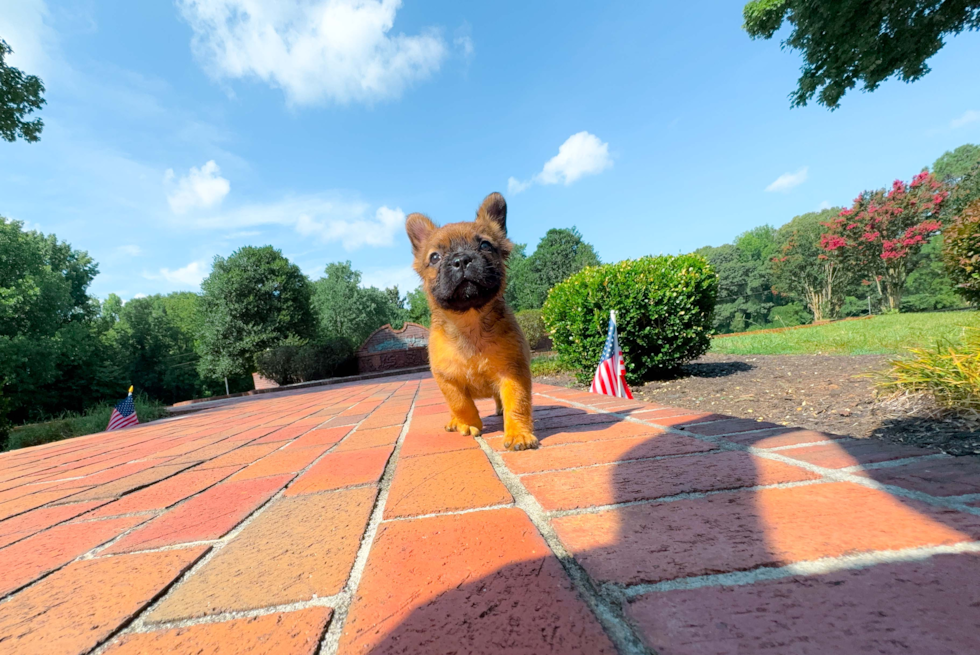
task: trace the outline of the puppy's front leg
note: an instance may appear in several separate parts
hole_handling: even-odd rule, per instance
[[[463,435],[479,436],[482,432],[482,423],[478,411],[472,398],[465,388],[438,376],[437,381],[449,408],[452,416],[449,422],[445,427],[446,431],[457,431]]]
[[[531,382],[529,378],[519,377],[503,377],[500,382],[500,397],[502,401],[504,414],[504,444],[507,449],[517,451],[538,448],[539,443],[533,432],[532,404],[531,393]]]

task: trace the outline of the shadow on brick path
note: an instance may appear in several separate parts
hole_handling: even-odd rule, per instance
[[[980,506],[980,467],[973,458],[957,459],[920,449],[716,416],[670,416],[670,411],[636,409],[643,424],[540,399],[536,415],[542,449],[529,453],[501,453],[499,418],[487,418],[485,438],[501,464],[514,472],[508,485],[531,518],[516,531],[500,519],[503,509],[436,517],[410,536],[382,531],[373,550],[402,557],[384,570],[368,568],[344,632],[341,652],[400,653],[549,653],[657,652],[666,655],[721,653],[980,653],[980,516],[968,508]],[[358,613],[358,603],[381,586],[388,597],[371,612]],[[560,556],[529,557],[528,552],[549,552],[540,531]],[[575,460],[590,450],[595,460]]]

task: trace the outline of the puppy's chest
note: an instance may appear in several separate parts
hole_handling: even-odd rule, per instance
[[[437,364],[449,376],[475,384],[485,380],[494,380],[499,376],[501,366],[499,348],[491,339],[481,338],[473,338],[457,335],[455,339],[446,335],[446,348],[442,349]]]

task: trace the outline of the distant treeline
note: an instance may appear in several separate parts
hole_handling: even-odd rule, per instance
[[[122,398],[130,384],[147,397],[167,403],[225,393],[225,379],[231,392],[250,390],[258,356],[270,366],[282,368],[285,355],[298,371],[286,371],[285,376],[350,372],[351,355],[369,334],[387,322],[399,328],[405,321],[429,324],[429,308],[421,288],[403,295],[397,287],[382,289],[361,286],[361,274],[347,262],[328,263],[321,278],[312,281],[274,247],[242,247],[226,258],[217,257],[199,292],[181,292],[122,300],[114,294],[101,301],[87,292],[99,268],[89,255],[52,236],[25,229],[22,223],[0,217],[0,382],[0,433],[5,419],[15,424],[52,418],[68,412],[81,412],[104,401]],[[539,308],[552,285],[585,266],[600,261],[574,228],[550,230],[530,257],[520,244],[511,260],[508,299],[518,308]]]
[[[888,189],[861,192],[851,207],[838,207],[801,215],[777,228],[766,225],[747,231],[730,243],[717,247],[706,246],[694,252],[705,257],[720,277],[715,316],[715,330],[721,333],[797,325],[813,321],[892,311],[914,312],[958,308],[966,305],[943,263],[943,225],[950,225],[969,203],[980,197],[980,146],[966,145],[946,153],[908,183],[897,181]]]

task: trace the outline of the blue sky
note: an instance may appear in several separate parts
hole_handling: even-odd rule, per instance
[[[439,222],[470,220],[480,200],[494,189],[506,193],[511,239],[533,246],[550,227],[577,226],[605,262],[719,244],[760,223],[780,225],[799,213],[848,202],[861,190],[908,178],[948,149],[980,139],[980,33],[957,36],[930,62],[934,72],[913,85],[890,81],[873,94],[851,92],[835,113],[818,106],[790,110],[788,98],[798,76],[799,55],[772,41],[751,41],[741,30],[741,3],[503,2],[482,3],[352,0],[64,0],[0,0],[0,35],[16,50],[10,62],[42,77],[48,89],[41,143],[0,144],[0,212],[88,251],[101,266],[91,291],[102,298],[195,289],[216,255],[226,256],[239,246],[273,244],[315,279],[329,261],[350,259],[370,284],[415,287],[403,215],[420,210]]]

